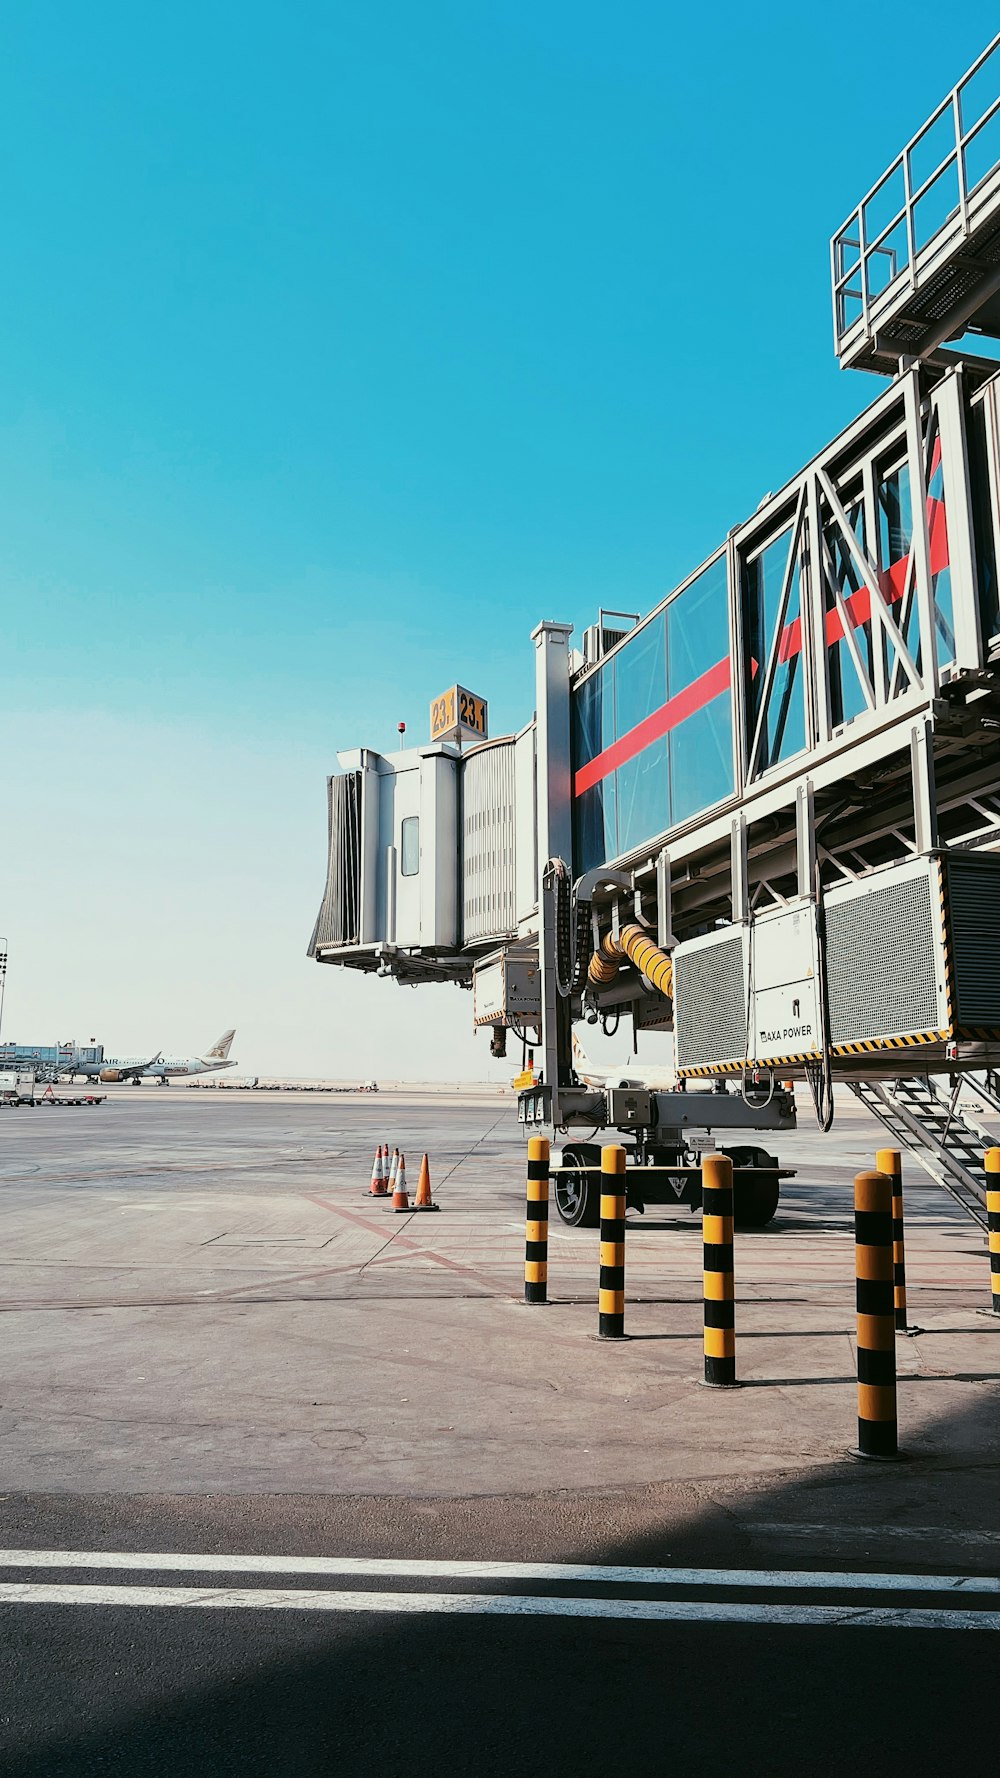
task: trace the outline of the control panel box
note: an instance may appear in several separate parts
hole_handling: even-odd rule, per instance
[[[473,977],[473,1020],[476,1027],[490,1026],[538,1028],[541,1018],[541,993],[539,965],[536,954],[506,950],[495,954],[475,966]]]
[[[819,1001],[818,933],[815,906],[809,901],[760,916],[749,930],[747,950],[748,970],[748,999],[752,1016],[750,1052],[756,1061],[768,1062],[789,1056],[818,1054],[821,1043],[821,1011]]]
[[[678,946],[674,953],[675,1016],[678,1070],[682,1076],[734,1070],[755,1064],[784,1064],[816,1059],[822,1048],[818,920],[815,904],[806,898],[756,916],[754,921],[717,930]]]
[[[636,1128],[647,1129],[653,1122],[651,1111],[652,1097],[650,1090],[637,1088],[609,1087],[607,1091],[607,1122],[609,1126],[622,1130]]]

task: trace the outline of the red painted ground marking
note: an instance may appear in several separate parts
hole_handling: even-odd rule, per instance
[[[347,1273],[356,1274],[359,1269],[359,1263],[327,1267],[300,1273],[275,1277],[263,1275],[256,1281],[243,1286],[222,1288],[218,1290],[210,1289],[198,1293],[198,1300],[222,1300],[233,1299],[247,1293]]]
[[[329,1203],[316,1194],[305,1192],[299,1195],[371,1234],[385,1235],[386,1224],[383,1219],[373,1222],[360,1214],[349,1210],[342,1206]],[[405,1245],[405,1237],[395,1236],[395,1240],[402,1240]]]
[[[422,1250],[422,1256],[458,1275],[483,1284],[494,1294],[502,1296],[510,1295],[513,1287],[511,1283],[491,1277],[475,1268],[452,1261],[432,1250]]]
[[[394,1246],[408,1250],[408,1256],[415,1255],[439,1264],[461,1275],[485,1285],[492,1291],[502,1294],[507,1294],[509,1287],[489,1278],[473,1269],[447,1259],[433,1250],[403,1235],[390,1237]],[[381,1233],[384,1226],[372,1225],[357,1215],[310,1193],[300,1194],[325,1209],[373,1232]],[[368,1264],[374,1263],[374,1258]]]
[[[367,1262],[360,1260],[348,1264],[326,1267],[290,1275],[263,1278],[252,1284],[204,1292],[204,1299],[223,1300],[263,1288],[305,1281],[344,1272],[356,1272]],[[340,1206],[331,1205],[312,1193],[301,1193],[303,1197],[371,1234],[388,1238],[384,1221],[374,1223],[367,1219]],[[402,1245],[413,1246],[399,1235],[394,1238]]]

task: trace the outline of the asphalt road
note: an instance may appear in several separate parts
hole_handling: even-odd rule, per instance
[[[804,1129],[779,1146],[799,1170],[773,1230],[738,1243],[740,1392],[698,1390],[698,1235],[689,1218],[637,1221],[630,1237],[629,1343],[613,1351],[593,1341],[591,1241],[583,1230],[553,1234],[551,1306],[536,1316],[519,1305],[524,1148],[508,1101],[118,1092],[100,1111],[6,1113],[0,1144],[6,1236],[0,1259],[0,1479],[0,1774],[26,1778],[329,1774],[706,1774],[929,1774],[992,1756],[987,1683],[1000,1613],[996,1324],[982,1316],[982,1237],[920,1179],[908,1180],[913,1316],[927,1331],[898,1350],[909,1462],[887,1467],[852,1464],[850,1178],[879,1141],[874,1128],[847,1116],[827,1143]],[[388,1219],[363,1199],[373,1141],[402,1137],[413,1154],[431,1149],[440,1217]]]
[[[993,1742],[984,1693],[998,1618],[996,1593],[941,1592],[919,1577],[795,1577],[735,1571],[724,1577],[645,1573],[637,1581],[580,1575],[452,1575],[433,1562],[430,1573],[331,1574],[275,1573],[132,1569],[116,1551],[105,1568],[6,1566],[0,1576],[0,1602],[21,1589],[23,1603],[0,1603],[3,1707],[0,1771],[23,1778],[119,1773],[135,1778],[205,1778],[205,1774],[295,1778],[338,1772],[409,1774],[678,1774],[711,1778],[732,1768],[748,1775],[841,1774],[872,1767],[890,1778],[936,1773],[989,1758]],[[45,1603],[47,1596],[74,1590],[73,1602]]]

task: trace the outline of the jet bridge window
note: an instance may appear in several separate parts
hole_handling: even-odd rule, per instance
[[[846,537],[835,518],[824,529],[823,546],[826,569],[826,631],[831,717],[835,729],[847,725],[870,707],[869,700],[876,677],[876,658],[870,595]],[[865,512],[860,496],[844,502],[847,521],[862,553],[867,551]]]
[[[877,486],[879,584],[882,594],[916,667],[920,667],[921,653],[915,571],[911,552],[912,530],[912,506],[908,463],[881,472]],[[895,648],[887,637],[882,642],[889,698],[897,697],[909,688],[909,681]]]
[[[407,877],[418,874],[420,850],[419,843],[419,816],[404,818],[401,825],[400,867],[402,876]]]
[[[800,513],[789,527],[745,564],[743,581],[748,764],[750,778],[805,748],[804,658],[801,601]]]
[[[613,858],[617,851],[616,777],[614,772],[599,773],[595,765],[593,778],[584,789],[578,786],[574,802],[574,856],[577,869],[583,871]],[[578,774],[593,764],[614,741],[613,662],[609,661],[586,679],[572,696],[574,765]]]
[[[927,508],[936,647],[939,667],[954,661],[956,650],[950,557],[945,500],[941,439],[939,434],[933,443],[927,489]]]
[[[615,655],[615,737],[629,747],[628,736],[645,735],[641,725],[654,721],[667,702],[666,629],[663,613],[645,624]],[[618,852],[623,854],[670,826],[667,738],[655,735],[621,762],[617,770]]]
[[[992,640],[1000,631],[1000,596],[998,592],[995,496],[987,443],[987,415],[989,411],[985,399],[974,404],[969,412],[968,437],[976,559],[978,575],[981,618],[984,636]]]
[[[718,556],[577,687],[573,695],[575,865],[579,871],[632,852],[733,792],[729,610],[725,555]]]
[[[671,824],[676,824],[732,794],[734,788],[731,680],[729,657],[729,610],[726,557],[723,553],[666,607],[669,695],[675,718],[669,739]]]

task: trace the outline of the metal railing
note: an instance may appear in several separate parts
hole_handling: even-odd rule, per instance
[[[856,207],[831,242],[835,345],[838,353],[856,328],[866,336],[873,326],[873,309],[892,291],[894,296],[917,285],[920,258],[934,242],[936,248],[960,241],[969,233],[971,202],[1000,164],[1000,38],[998,34]],[[981,156],[991,139],[984,132],[995,121],[995,149],[984,167]]]

